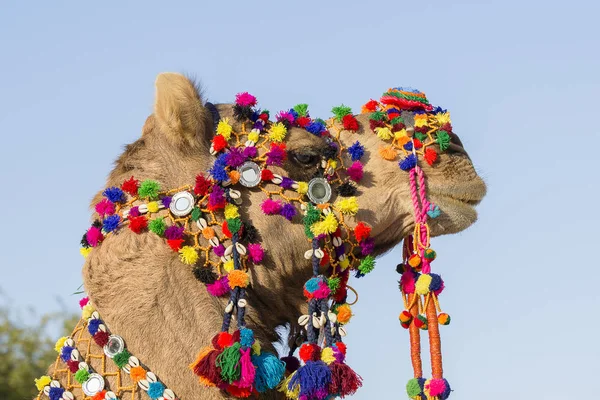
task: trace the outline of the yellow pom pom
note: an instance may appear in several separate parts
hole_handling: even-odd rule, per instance
[[[391,131],[388,127],[378,127],[374,129],[378,137],[384,140],[388,140],[392,138],[394,136],[393,135]]]
[[[224,263],[223,264],[223,269],[228,273],[234,270],[234,262],[232,259],[228,261]]]
[[[345,259],[339,262],[340,268],[341,266],[342,271],[348,268],[349,264],[349,259],[346,257]]]
[[[225,207],[224,213],[226,219],[234,219],[239,217],[240,215],[238,211],[238,207],[234,204],[228,203]]]
[[[418,114],[414,116],[415,127],[420,127],[427,126],[427,114]]]
[[[420,295],[425,295],[430,292],[429,291],[430,284],[432,280],[432,277],[428,274],[424,274],[420,275],[416,283],[415,288],[416,293]]]
[[[256,341],[251,345],[253,355],[257,355],[257,356],[261,354],[261,346],[259,341],[258,340],[254,340]]]
[[[338,164],[339,163],[335,160],[330,160],[329,162],[329,166],[334,169],[336,169]]]
[[[328,234],[333,233],[337,230],[338,222],[334,214],[330,213],[321,221],[317,222],[311,226],[311,230],[313,234],[317,236],[323,234]]]
[[[63,347],[65,342],[68,338],[69,337],[60,337],[55,344],[55,350],[57,353],[61,353],[62,347]]]
[[[86,320],[90,318],[93,312],[95,311],[93,307],[90,303],[87,303],[82,309],[82,319]]]
[[[259,131],[253,129],[248,135],[248,140],[249,140],[255,143],[258,142],[259,138]]]
[[[156,201],[152,201],[147,204],[148,210],[149,212],[154,213],[158,212],[159,210],[159,205]]]
[[[191,265],[195,264],[198,260],[199,256],[197,252],[193,247],[189,246],[183,246],[179,251],[181,261],[186,264]]]
[[[338,208],[343,214],[354,215],[357,213],[359,209],[357,199],[356,197],[352,196],[353,197],[341,198],[336,202],[337,209]]]
[[[436,121],[439,125],[443,125],[447,123],[451,123],[450,114],[447,112],[443,113],[439,113],[435,115]]]
[[[285,125],[281,122],[277,122],[272,125],[270,130],[269,137],[272,141],[277,142],[282,142],[285,137],[287,133],[287,129]]]
[[[87,257],[90,253],[92,250],[92,248],[90,247],[87,248],[83,247],[81,248],[80,249],[80,253],[83,257]]]
[[[223,119],[219,121],[217,128],[217,133],[218,135],[222,135],[226,140],[230,140],[231,134],[233,130],[232,126],[229,123],[229,119],[227,118],[223,118]]]
[[[300,194],[304,195],[305,194],[308,192],[308,183],[306,182],[297,182],[298,186],[297,192]]]
[[[352,313],[350,306],[347,304],[343,304],[336,308],[337,317],[337,321],[340,323],[345,324],[349,322],[353,314]]]
[[[331,347],[327,347],[322,350],[321,355],[321,360],[327,364],[328,365],[330,364],[336,360],[333,353],[333,349]]]
[[[402,129],[402,130],[395,132],[394,131],[394,135],[395,139],[400,139],[404,137],[408,138],[407,133],[405,129]]]
[[[51,378],[48,376],[44,375],[39,378],[35,379],[35,383],[36,387],[39,391],[42,391],[46,385],[47,387],[51,382]]]

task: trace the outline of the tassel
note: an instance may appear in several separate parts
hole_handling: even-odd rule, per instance
[[[306,400],[313,399],[321,400],[326,398],[329,392],[328,387],[331,382],[331,372],[327,365],[321,361],[307,361],[305,365],[301,367],[295,372],[288,385],[288,390],[293,391],[298,384],[299,388],[299,397]]]
[[[207,347],[201,351],[197,359],[190,367],[196,375],[200,377],[200,382],[206,386],[214,386],[222,383],[221,376],[221,369],[217,366],[216,361],[221,352],[217,350]]]
[[[297,400],[299,397],[300,387],[299,389],[299,384],[291,385],[290,383],[296,374],[296,372],[295,371],[283,380],[283,382],[278,386],[278,390],[286,395],[286,397],[292,400]]]
[[[285,363],[278,359],[275,355],[265,352],[264,352],[259,355],[252,356],[252,362],[256,368],[256,372],[254,386],[259,393],[263,393],[269,389],[274,389],[280,383],[283,378],[285,370]]]
[[[289,356],[281,358],[281,361],[285,363],[285,368],[288,373],[291,373],[297,370],[300,366],[300,361],[294,356]]]
[[[240,373],[241,375],[239,380],[233,383],[234,385],[240,388],[251,388],[253,384],[255,379],[256,371],[250,356],[251,348],[241,349],[240,350],[241,355],[239,363],[241,371]]]
[[[247,398],[251,396],[252,392],[253,391],[249,388],[241,388],[233,385],[229,385],[225,390],[232,396],[238,398]]]
[[[230,384],[240,378],[241,371],[239,362],[240,360],[240,351],[241,345],[237,342],[232,345],[232,346],[225,348],[221,354],[216,358],[216,365],[221,368],[221,376],[224,381],[230,383]]]
[[[362,378],[349,366],[343,363],[332,363],[329,367],[331,371],[331,382],[329,386],[329,393],[336,396],[344,397],[355,393],[362,385]]]

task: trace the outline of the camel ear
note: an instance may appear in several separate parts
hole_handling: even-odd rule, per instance
[[[193,82],[183,75],[175,73],[160,73],[156,80],[156,94],[154,111],[160,130],[174,140],[194,146],[207,143],[212,134],[213,127],[212,116],[209,110],[204,107],[199,93]]]

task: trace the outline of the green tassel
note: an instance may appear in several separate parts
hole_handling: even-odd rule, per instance
[[[449,147],[450,143],[450,138],[449,134],[445,131],[443,130],[439,130],[441,131],[437,131],[437,143],[439,144],[440,148],[441,151],[445,151]]]
[[[123,368],[128,362],[131,355],[128,351],[129,350],[125,349],[113,357],[113,361],[119,368]]]
[[[151,220],[148,225],[149,230],[158,235],[158,236],[162,236],[164,233],[166,229],[166,225],[163,217],[158,217],[158,218]]]
[[[141,183],[138,191],[138,195],[142,198],[148,198],[152,200],[157,199],[160,191],[160,186],[158,182],[153,180],[146,180]]]
[[[342,121],[343,117],[349,114],[353,114],[351,108],[342,104],[342,105],[335,107],[333,107],[331,111],[335,116],[338,121]]]
[[[221,368],[221,376],[225,382],[231,383],[239,379],[241,374],[241,369],[239,363],[241,356],[240,351],[241,345],[238,341],[232,345],[233,346],[228,347],[217,357],[216,361],[216,365]]]
[[[341,279],[339,277],[335,277],[333,278],[329,278],[327,282],[327,284],[331,292],[334,293],[339,289],[341,283]]]
[[[395,125],[399,123],[403,123],[404,125],[404,121],[402,117],[396,117],[394,118],[389,122],[393,125]]]
[[[197,221],[202,217],[202,213],[199,207],[194,207],[192,211],[191,216],[192,221],[196,222]]]
[[[299,116],[305,117],[308,113],[308,104],[298,104],[292,108],[299,114]]]
[[[386,121],[387,119],[387,115],[385,112],[381,111],[376,111],[372,113],[370,117],[371,120],[382,121]]]
[[[238,218],[234,218],[236,219],[227,219],[227,226],[230,232],[233,234],[237,233],[240,229],[242,224],[240,219]]]
[[[84,369],[79,369],[75,374],[74,376],[76,381],[81,384],[88,380],[90,374],[89,374],[88,370]]]
[[[372,271],[374,269],[375,265],[375,260],[372,256],[368,255],[370,256],[366,256],[363,260],[362,259],[358,268],[361,273],[365,275]]]
[[[423,142],[427,137],[427,135],[423,133],[419,132],[415,132],[415,136],[419,141]]]

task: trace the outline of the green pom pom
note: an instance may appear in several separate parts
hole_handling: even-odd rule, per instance
[[[202,213],[199,207],[194,207],[192,211],[191,216],[192,221],[196,222],[197,221],[202,217]]]
[[[239,218],[236,218],[232,219],[227,219],[227,226],[229,230],[232,234],[238,233],[240,229],[242,224],[241,220]]]
[[[437,131],[437,142],[439,146],[441,151],[445,151],[449,147],[450,143],[450,138],[449,134],[445,131],[443,130],[439,130],[441,131]]]
[[[232,345],[233,346],[228,347],[217,357],[216,362],[216,366],[221,367],[221,376],[225,382],[231,383],[239,379],[241,374],[241,370],[240,368],[239,361],[241,357],[240,352],[241,345],[238,341]]]
[[[131,355],[128,351],[129,350],[125,349],[113,357],[113,362],[120,368],[122,368],[127,364],[129,359]]]
[[[304,229],[305,235],[307,238],[312,239],[314,238],[314,234],[312,232],[310,228],[310,225],[305,225]]]
[[[365,275],[372,271],[374,269],[375,265],[375,260],[372,256],[368,255],[370,256],[366,256],[363,260],[362,259],[358,268],[361,273]]]
[[[427,136],[426,134],[419,132],[415,132],[415,134],[414,134],[417,139],[422,142],[426,140]]]
[[[337,277],[336,277],[328,279],[327,284],[331,292],[334,293],[339,289],[341,282],[341,278]]]
[[[308,113],[308,104],[297,104],[297,105],[293,107],[294,111],[295,111],[301,116],[305,117]]]
[[[321,217],[321,211],[317,208],[312,205],[313,204],[308,204],[308,206],[306,214],[303,219],[304,224],[309,226],[319,221]]]
[[[396,117],[389,122],[393,125],[395,125],[399,123],[404,123],[404,121],[402,117]]]
[[[74,376],[76,381],[81,384],[88,380],[90,374],[88,370],[84,369],[79,369],[75,374]]]
[[[152,200],[157,199],[160,191],[160,186],[158,182],[153,180],[146,180],[141,183],[138,191],[138,195],[142,198],[148,198]]]
[[[353,114],[351,108],[342,104],[342,105],[335,107],[333,107],[331,111],[335,116],[338,121],[342,121],[343,117],[349,114]]]
[[[166,229],[166,225],[164,221],[164,218],[160,217],[150,221],[148,225],[148,229],[159,236],[163,235]]]
[[[417,379],[413,378],[414,379],[409,380],[406,386],[407,393],[410,398],[414,398],[420,394],[421,394],[421,388]]]
[[[387,115],[385,112],[381,111],[376,111],[372,113],[370,117],[371,120],[382,121],[386,121],[387,119]]]

